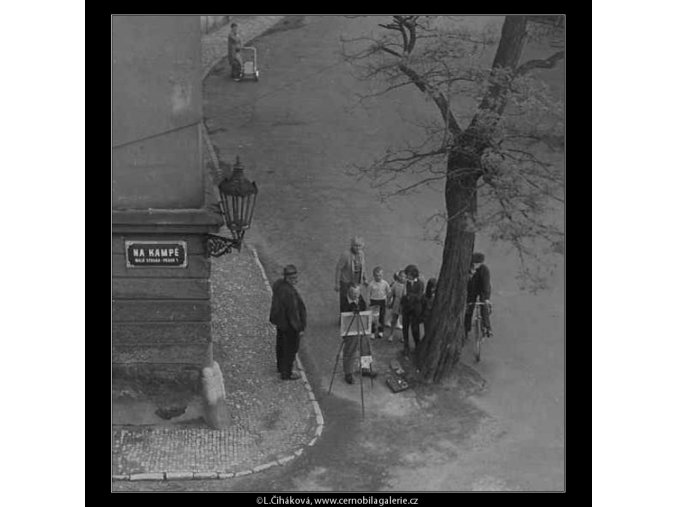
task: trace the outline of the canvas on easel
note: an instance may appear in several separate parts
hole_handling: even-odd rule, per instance
[[[372,327],[373,313],[372,311],[363,311],[356,315],[352,312],[341,312],[340,317],[340,337],[349,336],[354,336],[360,334],[370,335]]]
[[[340,356],[347,341],[354,341],[346,339],[349,337],[357,337],[359,342],[360,358],[360,364],[362,371],[362,375],[359,375],[360,383],[360,393],[362,409],[362,415],[363,419],[365,415],[363,384],[363,379],[366,370],[373,386],[373,372],[372,368],[373,358],[371,354],[367,355],[363,355],[363,345],[365,338],[367,346],[366,349],[369,350],[369,336],[371,336],[371,330],[373,318],[373,311],[369,310],[360,312],[341,312],[340,317],[340,335],[342,339],[338,350],[329,386],[328,393],[331,393],[334,379]]]

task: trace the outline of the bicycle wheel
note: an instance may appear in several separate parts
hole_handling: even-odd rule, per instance
[[[479,362],[481,357],[481,347],[482,335],[480,327],[480,321],[476,318],[473,325],[474,329],[475,347],[474,353],[475,357],[475,362]],[[474,310],[479,312],[479,309]]]

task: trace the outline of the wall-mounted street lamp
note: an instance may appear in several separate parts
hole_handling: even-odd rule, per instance
[[[207,256],[217,257],[230,252],[235,248],[240,251],[244,234],[251,224],[258,190],[255,182],[251,182],[243,176],[243,169],[238,156],[232,171],[231,177],[223,179],[218,186],[220,196],[219,205],[220,212],[234,238],[229,238],[213,234],[207,234]]]

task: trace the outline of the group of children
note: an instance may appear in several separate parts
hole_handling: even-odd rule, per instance
[[[357,239],[353,239],[351,250],[342,256],[337,266],[336,290],[340,291],[342,282],[347,287],[346,295],[341,297],[341,312],[365,311],[369,305],[374,311],[378,308],[378,323],[374,323],[372,329],[372,338],[383,338],[386,325],[386,314],[390,313],[389,319],[390,329],[388,341],[392,343],[400,318],[402,323],[402,338],[405,356],[410,356],[409,335],[411,331],[415,348],[421,341],[420,326],[423,325],[423,339],[428,328],[438,280],[431,278],[424,284],[417,267],[412,264],[394,274],[391,284],[384,280],[382,268],[377,266],[373,271],[373,279],[368,283],[355,283],[356,278],[365,282],[361,268],[365,265],[363,256],[350,260],[351,253],[359,254],[363,245]],[[491,307],[490,298],[491,290],[489,269],[484,264],[484,254],[475,251],[472,256],[472,261],[468,286],[468,305],[465,317],[465,331],[469,332],[472,319],[473,308],[478,300],[484,303],[480,308],[482,325],[485,336],[492,336],[491,326],[489,316]],[[346,336],[346,345],[344,351],[344,370],[346,383],[353,384],[352,359],[358,349],[358,341],[355,336]],[[359,340],[360,356],[371,358],[371,348],[368,339],[365,343]],[[362,375],[372,377],[377,376],[370,365],[367,369],[363,364]],[[342,281],[353,274],[353,282]],[[344,271],[348,272],[342,280],[341,276]]]
[[[383,338],[386,325],[386,314],[389,313],[389,325],[390,331],[387,341],[392,342],[399,321],[402,320],[403,338],[405,351],[409,352],[408,333],[410,328],[416,345],[418,345],[420,333],[420,324],[424,324],[431,311],[436,289],[436,279],[431,278],[423,291],[423,282],[419,277],[418,269],[413,264],[404,269],[393,274],[393,281],[389,284],[383,277],[383,269],[377,266],[373,269],[373,280],[366,285],[366,299],[371,307],[378,307],[379,311],[378,323],[373,336],[377,338]]]

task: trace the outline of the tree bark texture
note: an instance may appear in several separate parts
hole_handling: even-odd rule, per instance
[[[448,170],[450,175],[447,179],[445,193],[447,215],[452,218],[448,221],[445,239],[442,264],[438,278],[436,294],[430,319],[426,327],[426,334],[416,351],[417,366],[425,382],[439,382],[459,361],[465,331],[463,322],[466,305],[468,272],[474,247],[475,235],[468,227],[469,217],[475,214],[477,205],[476,186],[477,175],[470,174],[462,177],[458,173],[467,171],[458,156],[451,155],[448,160]]]

